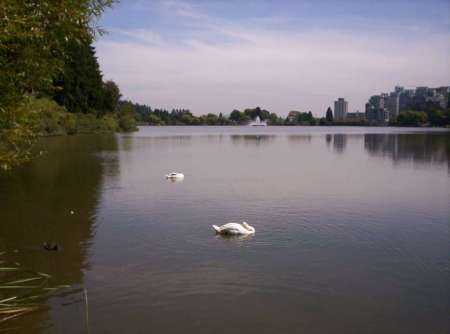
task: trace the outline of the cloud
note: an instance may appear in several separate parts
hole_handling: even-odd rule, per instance
[[[391,89],[396,83],[407,86],[426,85],[433,86],[448,85],[450,81],[449,33],[416,33],[409,39],[394,34],[374,32],[353,32],[322,29],[270,29],[251,20],[249,24],[238,23],[212,17],[199,12],[197,8],[178,1],[171,1],[166,8],[180,17],[193,19],[192,25],[195,29],[167,34],[149,29],[112,31],[109,37],[96,43],[97,53],[106,78],[116,80],[126,98],[155,107],[176,108],[181,107],[191,109],[195,114],[213,113],[228,113],[235,108],[260,106],[285,116],[289,110],[312,110],[316,116],[323,115],[327,107],[338,97],[343,96],[349,100],[351,110],[362,109],[369,96]],[[271,18],[263,18],[269,23]],[[278,22],[283,18],[273,18]]]

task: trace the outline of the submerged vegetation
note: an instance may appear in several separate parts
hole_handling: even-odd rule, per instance
[[[1,258],[5,254],[0,252],[0,324],[18,317],[44,308],[44,300],[51,294],[69,287],[66,285],[62,286],[50,287],[49,284],[50,275],[44,273],[31,271],[24,269],[17,263],[11,264]]]

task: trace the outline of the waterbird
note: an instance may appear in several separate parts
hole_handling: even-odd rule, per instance
[[[62,248],[59,245],[53,242],[44,242],[43,244],[43,248],[48,251],[58,251]]]
[[[166,177],[167,179],[178,180],[184,179],[184,174],[177,172],[172,172],[166,175]]]
[[[212,225],[213,228],[216,232],[217,233],[225,235],[245,235],[254,234],[256,229],[245,222],[242,223],[242,224],[231,222],[220,226],[220,227],[216,225]]]

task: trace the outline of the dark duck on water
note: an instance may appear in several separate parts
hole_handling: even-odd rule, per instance
[[[57,243],[53,242],[44,242],[43,244],[43,248],[48,251],[60,251],[61,249],[61,248]]]

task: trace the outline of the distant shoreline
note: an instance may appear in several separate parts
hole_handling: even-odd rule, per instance
[[[341,124],[319,125],[304,125],[306,124],[298,125],[287,124],[285,125],[269,125],[262,127],[260,126],[256,127],[248,125],[230,124],[194,124],[171,124],[159,125],[143,123],[138,123],[137,126],[160,127],[236,127],[253,129],[256,128],[264,128],[269,127],[273,128],[294,127],[320,127],[324,128],[333,127],[356,127],[379,128],[407,128],[440,129],[445,129],[450,130],[450,126],[444,126],[440,127],[438,126],[424,125],[418,126],[396,125],[380,125],[358,124]]]

